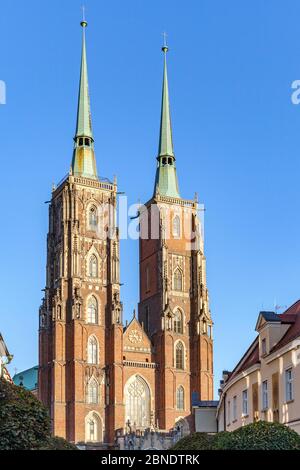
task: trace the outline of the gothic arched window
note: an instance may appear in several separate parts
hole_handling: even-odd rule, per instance
[[[184,390],[183,386],[179,386],[176,393],[176,408],[179,410],[184,410]]]
[[[96,298],[95,297],[91,297],[88,302],[88,306],[87,313],[88,313],[87,318],[88,323],[92,323],[97,324],[98,322],[98,303]]]
[[[96,256],[94,254],[90,256],[89,263],[89,277],[96,278],[98,277],[98,260]]]
[[[147,332],[149,332],[149,326],[150,308],[148,304],[145,308],[145,320],[144,325],[146,333]]]
[[[91,230],[95,231],[97,228],[97,209],[95,206],[91,206],[93,207],[90,207],[88,216],[89,228]]]
[[[178,342],[176,346],[175,355],[176,363],[175,361],[176,369],[184,370],[184,346],[182,342]]]
[[[151,401],[150,390],[148,385],[141,376],[136,375],[129,379],[125,386],[125,398],[126,402],[125,409],[125,419],[126,423],[130,422],[131,426],[135,426],[140,429],[149,427],[150,423],[150,405]]]
[[[147,265],[145,270],[146,286],[146,292],[149,292],[150,288],[150,278],[149,265]]]
[[[98,342],[95,336],[91,336],[88,341],[88,363],[91,364],[98,364]]]
[[[178,309],[175,311],[174,318],[174,332],[182,334],[183,332],[183,316],[182,312]]]
[[[178,268],[176,268],[173,275],[173,284],[174,290],[178,291],[182,291],[183,285],[183,278],[182,271]]]
[[[180,219],[181,218],[177,215],[176,215],[173,220],[173,237],[175,238],[179,238],[181,234]]]
[[[99,402],[99,385],[97,381],[94,377],[92,377],[89,382],[87,388],[87,402],[90,404],[98,404]]]

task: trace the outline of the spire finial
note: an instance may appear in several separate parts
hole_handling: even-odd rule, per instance
[[[165,32],[162,33],[163,37],[163,43],[162,50],[165,54],[168,50],[167,39],[167,33]]]
[[[82,8],[82,20],[81,25],[84,29],[85,28],[89,25],[88,24],[85,17],[85,5],[83,5]]]

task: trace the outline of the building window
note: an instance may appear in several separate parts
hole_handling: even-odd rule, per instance
[[[285,371],[285,386],[286,400],[287,402],[292,401],[294,397],[293,388],[293,373],[292,368],[290,368]]]
[[[91,378],[91,379],[88,384],[87,397],[87,402],[90,404],[98,404],[99,402],[99,387],[98,383],[95,378]]]
[[[247,416],[248,414],[248,390],[244,390],[242,393],[242,410],[243,416]]]
[[[236,421],[237,419],[237,396],[234,396],[233,399],[233,421]]]
[[[98,343],[96,338],[94,337],[96,336],[91,336],[88,341],[88,363],[91,364],[98,364]]]
[[[212,326],[210,325],[208,325],[208,334],[209,338],[212,338]]]
[[[262,404],[263,410],[267,410],[268,408],[268,381],[266,380],[262,382]]]
[[[148,305],[145,308],[145,320],[144,327],[146,332],[150,331],[149,330],[149,325],[150,309]]]
[[[174,272],[173,278],[173,282],[174,290],[177,291],[182,291],[183,283],[183,276],[181,270],[178,268],[176,268]]]
[[[227,424],[230,424],[231,420],[231,403],[232,402],[228,401],[227,406]]]
[[[89,277],[96,278],[98,277],[98,260],[96,256],[97,255],[91,255],[90,259],[89,260]]]
[[[184,370],[184,346],[182,342],[178,342],[176,346],[176,354],[175,352],[176,358],[176,369]]]
[[[146,268],[145,272],[146,284],[146,292],[149,292],[150,290],[150,272],[149,265],[147,265]]]
[[[180,219],[178,215],[174,217],[173,222],[173,237],[176,238],[180,238],[181,230],[180,223]]]
[[[148,385],[141,376],[136,375],[131,377],[128,381],[125,386],[124,392],[125,400],[125,422],[131,425],[141,429],[148,428],[150,424],[150,416],[151,398],[150,389]]]
[[[266,347],[266,338],[263,338],[262,341],[261,345],[262,347],[262,355],[266,355],[267,350]]]
[[[89,300],[88,305],[88,323],[98,324],[98,303],[96,298],[95,297],[91,297]]]
[[[177,333],[182,334],[183,332],[183,316],[182,312],[178,309],[175,311],[174,318],[174,332]]]
[[[177,410],[184,410],[184,390],[183,386],[181,386],[177,389],[176,398],[176,404]]]
[[[95,231],[97,228],[97,210],[95,206],[92,206],[89,210],[89,229]]]

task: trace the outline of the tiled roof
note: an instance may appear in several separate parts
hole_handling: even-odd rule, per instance
[[[246,352],[230,375],[226,382],[230,381],[236,376],[243,371],[247,369],[253,365],[260,362],[259,359],[259,351],[258,336],[257,336]]]
[[[261,311],[260,314],[266,321],[280,321],[279,315],[274,312]]]
[[[38,385],[38,366],[36,366],[32,368],[21,372],[14,375],[13,380],[16,386],[17,385],[21,385],[26,389],[30,391],[35,390],[37,389]]]
[[[194,406],[205,408],[216,408],[218,406],[219,402],[218,400],[212,400],[208,401],[196,401],[191,404]]]
[[[298,300],[282,314],[278,315],[284,324],[290,323],[291,325],[278,343],[272,348],[271,353],[279,349],[298,337],[300,336],[300,300]]]

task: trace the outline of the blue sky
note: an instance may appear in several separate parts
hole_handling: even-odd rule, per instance
[[[291,304],[300,297],[299,235],[300,107],[291,103],[291,83],[300,77],[300,3],[295,0],[253,0],[246,2],[235,0],[145,1],[137,0],[101,2],[97,0],[86,0],[88,58],[92,111],[98,169],[101,175],[111,178],[117,174],[120,191],[126,191],[130,203],[148,200],[153,190],[158,139],[162,70],[162,56],[160,49],[163,31],[167,31],[169,40],[169,78],[174,141],[180,187],[183,198],[192,198],[197,190],[201,202],[205,202],[205,233],[208,283],[211,309],[215,324],[215,379],[217,388],[222,369],[231,369],[254,337],[254,328],[259,309],[274,309],[274,302],[282,306]],[[67,173],[71,162],[76,111],[81,42],[80,20],[82,0],[63,1],[1,1],[0,30],[0,78],[7,84],[7,105],[0,105],[1,161],[0,208],[1,218],[0,243],[0,328],[14,357],[11,371],[27,368],[37,364],[38,309],[45,281],[47,213],[52,182],[57,182]],[[138,301],[138,242],[122,241],[121,248],[122,298],[125,309],[125,318],[129,318]]]

